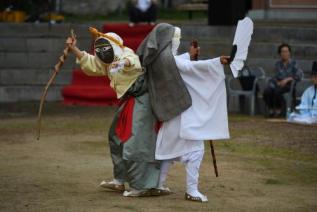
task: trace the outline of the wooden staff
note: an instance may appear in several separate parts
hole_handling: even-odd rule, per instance
[[[40,104],[38,114],[38,125],[37,136],[37,140],[41,139],[40,138],[41,123],[43,106],[44,106],[44,102],[46,98],[48,90],[50,86],[54,81],[61,68],[65,61],[70,50],[69,45],[67,45],[63,51],[63,54],[59,57],[59,61],[54,67],[54,71],[46,85],[44,89],[40,100]],[[76,37],[73,30],[72,29],[70,33],[72,38],[74,41]]]
[[[213,162],[214,170],[216,177],[218,177],[218,173],[217,164],[214,148],[213,141],[211,140],[209,141],[210,145],[211,153]]]

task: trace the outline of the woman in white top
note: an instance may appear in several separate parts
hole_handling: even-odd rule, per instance
[[[154,25],[156,21],[157,17],[157,5],[156,0],[132,0],[130,5],[129,8],[129,18],[130,22],[129,24],[131,27],[140,22],[146,22],[152,25]]]

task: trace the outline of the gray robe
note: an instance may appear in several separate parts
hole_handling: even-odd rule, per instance
[[[117,136],[115,131],[120,114],[124,106],[124,104],[120,106],[116,113],[109,131],[109,142],[113,166],[114,175],[115,179],[124,180],[128,182],[130,187],[141,190],[146,189],[156,188],[159,180],[160,170],[160,162],[155,160],[156,135],[155,126],[157,122],[154,116],[150,105],[149,94],[147,91],[147,84],[142,74],[133,85],[129,89],[126,94],[128,96],[135,96],[135,103],[133,110],[132,136],[123,144],[118,136]]]
[[[139,47],[136,53],[140,56],[141,63],[146,69],[146,75],[148,83],[148,87],[153,111],[159,121],[166,121],[172,119],[190,107],[192,103],[190,95],[178,71],[174,57],[171,50],[172,40],[175,30],[173,26],[165,23],[158,24],[144,40]]]

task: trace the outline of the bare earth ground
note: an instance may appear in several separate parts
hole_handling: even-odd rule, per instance
[[[0,105],[0,211],[114,211],[149,211],[153,212],[172,211],[317,211],[317,126],[306,126],[283,123],[271,123],[260,117],[250,117],[239,115],[230,115],[230,129],[232,138],[228,141],[217,143],[215,145],[220,177],[216,178],[213,172],[209,148],[206,144],[206,153],[201,169],[200,185],[201,191],[208,195],[209,202],[205,204],[184,201],[185,181],[184,169],[181,164],[175,164],[170,171],[168,185],[174,192],[171,196],[139,198],[123,198],[121,194],[103,190],[98,187],[99,182],[104,179],[111,179],[112,173],[112,167],[107,140],[107,130],[111,121],[114,108],[109,107],[97,108],[65,107],[58,104],[47,104],[44,112],[42,134],[41,140],[36,142],[35,135],[37,106],[32,103],[17,105]]]

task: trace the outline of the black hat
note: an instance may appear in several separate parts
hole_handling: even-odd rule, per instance
[[[317,61],[314,61],[312,66],[312,70],[311,74],[313,75],[317,75]]]

